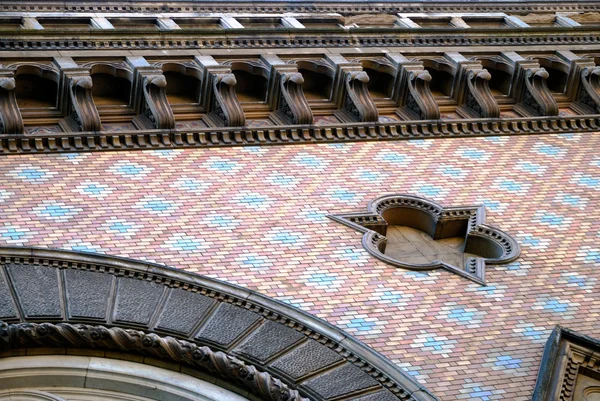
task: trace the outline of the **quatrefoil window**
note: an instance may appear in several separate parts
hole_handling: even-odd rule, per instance
[[[442,268],[481,284],[485,284],[485,263],[495,264],[508,263],[516,259],[520,253],[519,245],[513,238],[501,231],[485,224],[485,206],[450,207],[445,208],[429,200],[409,195],[388,195],[376,199],[369,204],[367,213],[352,213],[329,215],[331,219],[363,233],[362,244],[369,253],[385,262],[398,267],[413,270],[429,270]]]

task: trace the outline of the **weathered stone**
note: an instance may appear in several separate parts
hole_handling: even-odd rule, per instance
[[[2,274],[0,272],[0,319],[7,319],[14,318],[17,316],[15,308],[8,285],[5,280]]]
[[[197,335],[196,339],[202,340],[214,343],[220,346],[226,346],[230,344],[260,318],[260,316],[252,312],[230,304],[224,303],[218,307],[213,315]]]
[[[57,269],[44,266],[20,264],[8,264],[7,270],[24,313],[26,318],[36,318],[43,317],[52,318],[61,317],[62,311],[60,301],[60,293],[58,283],[58,271]]]
[[[130,278],[118,278],[118,285],[115,317],[115,321],[129,322],[148,326],[149,322],[158,305],[162,292],[163,285],[138,279]]]
[[[306,343],[274,362],[271,367],[287,375],[296,380],[308,374],[342,360],[341,356],[328,348],[313,340],[309,340]]]
[[[170,289],[166,305],[157,324],[158,329],[184,333],[189,333],[197,322],[202,319],[206,312],[215,301],[212,299],[202,295],[181,289]]]
[[[265,361],[274,355],[291,346],[296,343],[305,336],[295,330],[278,323],[271,321],[267,321],[237,348],[235,352],[241,355],[255,359],[261,362]]]
[[[351,364],[347,363],[337,368],[307,381],[301,386],[305,387],[318,394],[325,399],[337,397],[354,391],[366,389],[377,385],[377,381],[359,368]]]
[[[107,302],[110,296],[111,283],[113,278],[111,276],[97,272],[86,271],[69,269],[65,271],[65,278],[68,309],[69,318],[77,318],[98,319],[105,320],[107,316]]]
[[[390,392],[386,390],[387,391],[378,391],[378,392],[361,397],[357,398],[354,398],[348,401],[398,401],[398,398],[395,396]]]

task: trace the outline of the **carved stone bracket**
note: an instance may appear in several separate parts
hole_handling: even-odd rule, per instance
[[[22,134],[24,131],[23,120],[16,100],[15,91],[16,85],[13,70],[4,70],[0,72],[0,133],[5,134]]]
[[[112,350],[138,353],[185,364],[224,378],[250,391],[262,400],[277,401],[310,401],[300,394],[266,372],[262,372],[238,359],[219,351],[214,351],[209,348],[167,336],[163,337],[153,333],[115,327],[95,326],[80,324],[58,323],[26,323],[8,324],[0,321],[0,350],[7,350],[31,347],[68,347]]]
[[[432,94],[429,86],[432,78],[421,62],[411,61],[399,55],[393,59],[398,63],[398,77],[396,81],[396,86],[394,90],[394,100],[398,106],[396,114],[404,120],[436,120],[440,118],[440,110]]]
[[[571,106],[582,114],[600,114],[600,67],[594,66],[589,66],[581,69],[580,74],[581,80],[575,103]]]
[[[511,95],[517,103],[515,110],[521,114],[527,116],[558,116],[558,105],[547,86],[546,81],[549,76],[548,72],[535,61],[521,59],[516,61],[516,69],[513,87],[511,89]]]
[[[358,63],[352,63],[341,56],[337,55],[327,57],[330,64],[336,67],[336,76],[334,80],[333,97],[332,99],[338,108],[335,114],[340,119],[345,122],[377,122],[379,116],[377,108],[370,95],[368,88],[369,76],[363,69],[362,65]]]
[[[491,79],[491,74],[480,65],[475,66],[467,65],[460,65],[459,70],[460,77],[459,80],[460,88],[457,94],[457,99],[459,106],[457,112],[465,117],[486,118],[499,118],[500,114],[500,109],[498,104],[491,92],[489,86],[489,82]]]
[[[291,124],[298,125],[307,125],[313,123],[313,116],[312,111],[305,97],[302,86],[304,82],[302,74],[298,72],[296,64],[286,64],[278,59],[274,60],[268,57],[264,60],[272,66],[271,76],[268,93],[268,102],[273,112],[270,117],[277,124],[287,125]]]
[[[92,80],[87,69],[77,68],[79,69],[61,69],[61,77],[63,81],[63,93],[67,92],[68,96],[64,97],[62,104],[66,117],[60,121],[61,128],[66,131],[98,131],[102,130],[100,117],[92,96]]]
[[[134,120],[134,124],[140,128],[161,129],[170,129],[175,127],[175,120],[166,96],[166,87],[167,83],[164,75],[153,73],[140,73],[139,82],[141,86],[143,99],[140,103],[141,108],[138,111],[138,115]]]
[[[228,66],[222,65],[209,56],[196,57],[196,62],[201,66],[203,75],[201,104],[207,113],[202,120],[210,127],[238,127],[245,126],[245,116],[241,105],[236,95],[235,86],[237,82],[235,77]]]

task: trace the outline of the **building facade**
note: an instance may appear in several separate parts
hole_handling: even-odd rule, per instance
[[[0,400],[328,400],[332,401],[451,400],[600,400],[600,245],[600,34],[600,5],[596,2],[327,1],[317,2],[232,2],[160,1],[100,2],[3,1],[0,8]]]

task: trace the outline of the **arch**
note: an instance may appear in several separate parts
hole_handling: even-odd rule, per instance
[[[333,84],[335,76],[335,70],[330,66],[320,62],[309,60],[300,60],[296,62],[299,71],[304,79],[303,90],[306,98],[309,102],[316,101],[331,100],[332,96]]]
[[[262,102],[266,102],[268,84],[270,75],[269,70],[260,63],[247,61],[234,61],[222,63],[229,66],[237,81],[235,87],[236,93],[238,98],[241,103]]]
[[[90,75],[93,81],[92,94],[95,103],[98,107],[107,106],[129,106],[131,103],[131,94],[134,76],[132,71],[121,64],[95,63],[91,63],[83,66],[90,68]]]
[[[339,329],[309,314],[250,290],[212,279],[159,265],[103,255],[37,248],[1,247],[0,252],[0,319],[5,322],[0,327],[0,351],[25,347],[51,347],[129,351],[167,361],[185,364],[191,369],[214,374],[265,400],[307,400],[320,401],[332,398],[357,399],[369,394],[379,401],[408,400],[435,400],[425,389],[398,369],[394,364]]]
[[[435,96],[446,96],[451,97],[453,88],[454,78],[456,71],[454,67],[447,63],[441,60],[429,59],[424,59],[423,64],[425,68],[430,74],[432,77],[430,84],[431,93]]]
[[[514,67],[505,62],[502,62],[493,58],[480,57],[476,59],[481,62],[482,66],[490,72],[491,76],[489,83],[490,91],[495,95],[504,95],[508,96],[510,93],[514,71]]]
[[[44,66],[29,64],[25,64],[16,66],[15,77],[15,92],[17,103],[21,109],[34,108],[53,108],[57,107],[59,74],[53,70]]]
[[[168,366],[174,369],[155,366],[132,354],[113,354],[111,358],[95,355],[76,355],[79,351],[73,350],[71,355],[51,355],[17,356],[5,358],[0,366],[0,380],[3,384],[0,390],[0,399],[8,399],[12,401],[64,401],[72,399],[91,401],[106,398],[111,400],[132,401],[170,400],[183,401],[248,401],[248,398],[202,379],[176,371],[181,365]],[[120,356],[124,359],[114,359]]]
[[[373,99],[392,98],[397,70],[394,66],[388,63],[375,60],[362,60],[361,63],[365,72],[366,72],[369,77],[368,87],[370,95]]]
[[[171,105],[179,104],[200,103],[200,92],[202,75],[200,69],[189,67],[179,63],[165,63],[160,66],[167,81],[166,94],[168,100]]]
[[[569,77],[570,68],[569,64],[566,63],[554,56],[549,57],[536,57],[541,66],[548,72],[549,76],[546,83],[550,92],[557,94],[561,94],[565,93]]]

